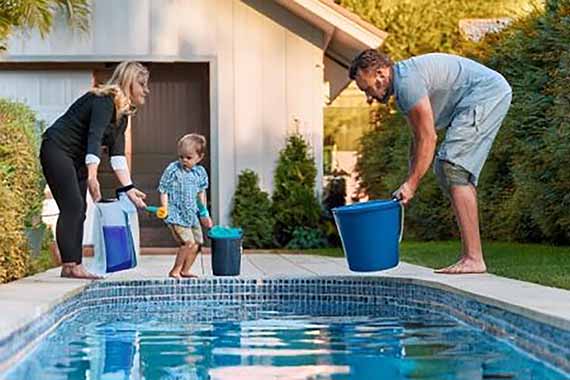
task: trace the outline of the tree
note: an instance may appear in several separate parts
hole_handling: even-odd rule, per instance
[[[567,19],[570,14],[570,0],[549,0],[545,9],[537,9],[526,18],[518,21],[502,33],[488,37],[473,53],[477,58],[504,75],[514,89],[511,110],[502,127],[490,160],[491,165],[481,179],[487,186],[481,196],[489,210],[482,209],[482,214],[487,216],[492,231],[521,241],[540,241],[567,245],[570,241],[570,175],[567,169],[570,164],[570,136],[568,83],[570,79],[570,55],[568,51],[570,32]]]
[[[482,0],[386,0],[382,1],[372,0],[335,0],[340,4],[389,34],[382,49],[390,55],[395,60],[405,59],[413,56],[433,52],[443,52],[461,54],[462,35],[458,25],[460,20],[468,18],[485,18],[522,16],[533,10],[531,4],[538,2],[534,0],[498,0],[494,1]]]
[[[272,206],[269,194],[261,190],[259,186],[259,176],[253,171],[248,169],[241,172],[239,176],[238,183],[234,197],[234,203],[231,216],[234,225],[241,228],[244,232],[243,244],[245,248],[271,248],[273,244],[273,229],[275,221],[272,212]]]
[[[285,147],[280,151],[277,165],[274,176],[273,213],[275,220],[275,239],[280,246],[285,246],[293,237],[296,228],[317,229],[321,215],[321,208],[315,194],[315,186],[317,170],[314,157],[310,151],[310,147],[302,136],[298,134],[288,136]]]
[[[0,0],[0,50],[7,50],[6,41],[15,30],[20,29],[38,29],[43,38],[49,33],[53,24],[55,14],[60,10],[65,14],[69,24],[74,28],[84,31],[88,29],[90,9],[89,0]]]

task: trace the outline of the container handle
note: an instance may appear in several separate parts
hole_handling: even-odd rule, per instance
[[[405,209],[402,203],[398,198],[394,197],[393,200],[394,201],[398,203],[400,207],[400,228],[399,239],[399,243],[401,243],[403,237],[404,225],[404,211]]]

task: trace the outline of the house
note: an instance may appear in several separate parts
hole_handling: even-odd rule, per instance
[[[119,61],[136,60],[147,64],[151,72],[150,93],[146,104],[131,121],[127,137],[127,152],[136,185],[150,195],[150,203],[157,204],[156,186],[161,172],[168,162],[176,159],[176,139],[185,133],[196,132],[206,135],[209,141],[209,154],[205,164],[210,175],[211,186],[209,195],[213,218],[220,224],[230,223],[229,216],[238,175],[243,169],[250,168],[259,174],[262,188],[271,192],[276,159],[288,133],[295,131],[303,134],[313,147],[318,169],[318,184],[322,177],[323,107],[349,84],[346,69],[354,55],[364,48],[380,46],[386,34],[329,0],[93,0],[90,30],[85,33],[70,30],[61,16],[47,38],[43,39],[35,32],[14,36],[9,42],[8,52],[0,57],[0,95],[22,100],[35,109],[48,125],[64,111],[73,100],[97,82],[105,80]],[[171,240],[158,221],[144,215],[141,221],[143,244],[169,244]],[[115,184],[108,168],[103,168],[102,181],[108,195]]]
[[[464,37],[472,41],[477,42],[481,41],[488,33],[497,33],[509,26],[513,20],[508,17],[503,17],[501,18],[475,19],[464,19],[459,21],[459,27],[460,31]]]
[[[326,107],[324,112],[325,122],[324,156],[325,182],[333,177],[332,173],[345,173],[346,187],[346,202],[350,204],[357,200],[364,200],[368,198],[359,193],[359,180],[356,168],[358,157],[358,149],[362,136],[371,130],[370,115],[371,109],[362,91],[361,92],[353,81],[333,102]]]

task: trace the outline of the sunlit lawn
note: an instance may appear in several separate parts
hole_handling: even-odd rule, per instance
[[[501,276],[517,279],[549,286],[570,289],[570,247],[557,247],[548,245],[495,242],[486,242],[484,246],[485,256],[489,272]],[[402,261],[431,268],[438,268],[446,266],[454,262],[457,258],[460,251],[460,241],[442,241],[440,242],[402,242],[400,257]],[[340,248],[328,248],[330,249],[307,250],[303,253],[340,257],[345,256]]]

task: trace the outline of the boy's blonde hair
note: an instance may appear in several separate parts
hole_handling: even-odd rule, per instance
[[[142,79],[146,82],[149,77],[149,73],[148,69],[138,62],[130,61],[124,61],[117,66],[109,80],[104,84],[95,87],[90,91],[98,96],[109,95],[113,97],[117,115],[117,119],[124,115],[133,115],[136,109],[132,103],[131,85],[136,81]]]
[[[181,153],[187,152],[193,147],[196,152],[201,156],[205,156],[207,141],[205,137],[199,134],[191,133],[192,134],[187,134],[180,138],[177,145],[178,152]]]

